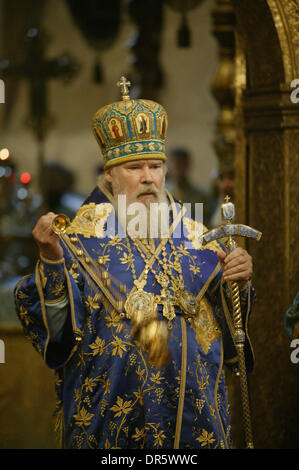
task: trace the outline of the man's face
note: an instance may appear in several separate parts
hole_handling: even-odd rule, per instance
[[[234,177],[234,172],[232,171],[225,171],[220,174],[219,181],[219,189],[222,195],[228,195],[233,198],[234,194],[234,188],[235,184]]]
[[[112,186],[112,190],[115,197],[120,194],[126,195],[128,205],[135,202],[140,202],[149,207],[150,203],[155,202],[162,202],[164,195],[165,173],[165,166],[162,160],[153,160],[137,160],[121,164],[111,169],[105,170],[105,178]]]

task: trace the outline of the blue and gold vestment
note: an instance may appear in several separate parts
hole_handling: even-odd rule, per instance
[[[222,273],[217,253],[220,247],[216,241],[203,247],[199,245],[191,230],[195,222],[187,216],[182,216],[180,204],[175,203],[172,215],[172,228],[181,226],[185,228],[180,238],[172,238],[182,267],[185,288],[196,297],[197,315],[190,321],[176,305],[169,341],[171,360],[165,368],[157,369],[148,363],[146,354],[131,337],[131,321],[121,316],[115,309],[107,307],[108,303],[86,279],[66,249],[64,259],[57,264],[39,260],[34,274],[26,276],[15,288],[16,308],[26,336],[43,356],[47,365],[56,370],[58,402],[57,415],[60,420],[63,446],[69,448],[122,448],[126,449],[147,448],[161,449],[165,448],[230,448],[231,442],[230,409],[223,370],[225,362],[233,364],[237,360],[232,338],[233,330],[228,297],[222,279]],[[75,231],[85,249],[94,260],[100,259],[111,276],[125,284],[128,292],[133,288],[132,263],[138,276],[143,272],[145,262],[136,246],[131,244],[132,259],[123,238],[102,236],[107,219],[114,216],[107,191],[96,188],[77,214],[87,216],[85,226],[77,216],[69,229]],[[66,286],[69,300],[69,310],[60,341],[51,339],[47,318],[46,305],[60,301]],[[244,328],[247,334],[247,323],[254,299],[254,289],[249,284],[241,294]],[[144,290],[159,295],[161,288],[151,270]],[[254,361],[248,336],[245,346],[247,369],[252,370]],[[169,242],[165,244],[168,267],[172,270],[173,254]],[[161,268],[155,259],[152,266],[157,273]],[[158,305],[158,316],[162,319],[161,305]],[[185,242],[192,243],[192,248],[186,249]]]

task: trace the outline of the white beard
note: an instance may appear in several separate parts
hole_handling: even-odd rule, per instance
[[[132,214],[131,210],[136,206],[132,203],[127,205],[127,223],[126,225],[128,234],[133,238],[168,238],[169,234],[169,207],[166,194],[164,191],[159,195],[158,200],[145,204],[138,202],[143,205],[143,210],[139,212],[135,210]]]
[[[159,193],[153,185],[145,187],[143,191],[152,191],[156,194],[142,202],[138,199],[138,195],[134,199],[129,201],[126,197],[126,214],[123,214],[124,210],[118,211],[119,201],[118,196],[125,196],[123,193],[118,180],[117,176],[115,174],[113,184],[113,196],[115,200],[115,204],[116,212],[122,226],[126,227],[126,231],[131,238],[168,238],[169,234],[169,202],[163,185],[162,189]]]

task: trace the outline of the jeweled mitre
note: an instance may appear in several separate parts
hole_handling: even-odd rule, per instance
[[[131,84],[122,76],[117,86],[120,86],[122,94],[122,100],[105,106],[99,109],[94,116],[92,122],[93,130],[96,138],[101,148],[104,160],[104,168],[106,169],[114,165],[133,160],[146,159],[157,159],[166,160],[165,149],[165,139],[167,127],[167,114],[163,106],[151,100],[139,99],[131,99],[127,87]]]

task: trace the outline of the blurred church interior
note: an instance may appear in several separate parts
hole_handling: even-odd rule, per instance
[[[108,2],[93,0],[0,0],[0,77],[5,86],[5,100],[0,101],[0,338],[5,344],[5,362],[0,363],[0,448],[56,448],[53,413],[55,406],[54,376],[24,336],[15,313],[12,292],[17,281],[34,269],[38,253],[31,237],[31,231],[38,217],[49,210],[72,217],[96,184],[102,169],[102,158],[91,128],[91,119],[97,109],[120,98],[116,83],[123,74],[132,82],[131,97],[153,99],[164,105],[168,113],[167,151],[169,156],[167,185],[178,199],[204,203],[204,222],[209,228],[220,223],[219,201],[228,193],[235,203],[238,221],[256,228],[264,234],[259,243],[243,242],[254,259],[254,284],[257,296],[249,332],[255,355],[255,369],[249,380],[254,440],[257,448],[298,448],[299,390],[299,366],[290,362],[290,341],[284,329],[284,316],[299,289],[298,209],[299,131],[299,105],[291,100],[292,81],[299,78],[299,0],[112,0]],[[234,447],[244,447],[237,377],[229,376],[233,421]]]

